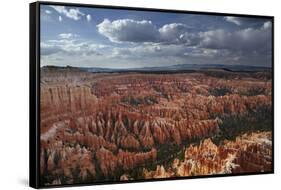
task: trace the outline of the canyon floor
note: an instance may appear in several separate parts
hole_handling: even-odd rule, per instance
[[[134,180],[219,174],[270,172],[272,168],[272,79],[271,72],[234,72],[217,69],[198,71],[163,73],[126,72],[94,73],[81,70],[77,68],[61,67],[42,67],[41,70],[40,93],[40,180],[43,185],[73,184],[127,180]]]

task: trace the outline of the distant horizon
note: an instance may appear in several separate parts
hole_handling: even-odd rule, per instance
[[[159,68],[163,67],[168,67],[184,65],[198,65],[213,66],[217,65],[224,66],[235,66],[240,67],[238,66],[245,67],[257,67],[270,68],[271,70],[272,66],[271,65],[269,66],[250,65],[235,65],[219,64],[174,64],[176,65],[162,66],[154,66],[138,67],[122,68],[106,67],[96,67],[80,66],[75,66],[67,65],[63,66],[55,65],[41,65],[40,68],[47,67],[58,67],[63,68],[67,67],[80,68],[90,68],[107,69],[134,69],[151,68],[155,68],[159,67]]]
[[[271,67],[272,63],[272,20],[268,18],[258,17],[253,17],[225,16],[185,13],[160,12],[110,9],[102,8],[83,7],[52,5],[40,5],[40,23],[41,33],[40,50],[41,54],[40,60],[41,66],[49,65],[60,66],[109,68],[113,69],[156,67],[168,67],[173,65],[188,64],[206,64],[241,65],[265,67]]]

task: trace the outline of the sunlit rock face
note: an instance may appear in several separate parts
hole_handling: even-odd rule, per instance
[[[145,178],[162,178],[166,176],[177,176],[181,177],[186,176],[203,175],[220,174],[241,173],[245,172],[249,173],[254,172],[267,172],[272,170],[272,141],[271,132],[261,132],[259,133],[252,133],[248,135],[245,134],[241,136],[237,137],[235,141],[226,141],[220,145],[215,145],[210,138],[202,141],[197,145],[191,145],[184,150],[185,155],[183,160],[174,159],[171,166],[164,168],[163,166],[157,165],[157,169],[151,171],[144,169]]]
[[[182,176],[271,171],[271,132],[257,132],[271,130],[271,110],[272,106],[271,89],[271,82],[262,73],[256,74],[236,74],[234,78],[225,78],[198,72],[191,73],[167,74],[113,73],[91,73],[72,68],[49,69],[43,68],[41,72],[40,105],[41,140],[40,165],[40,172],[42,180],[45,184],[65,184],[111,180],[125,180]]]

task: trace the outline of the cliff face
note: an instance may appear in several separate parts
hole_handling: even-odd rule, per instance
[[[42,87],[40,93],[41,97],[40,99],[41,121],[42,127],[48,127],[52,123],[59,120],[62,120],[67,117],[69,113],[73,113],[86,112],[89,110],[93,109],[97,101],[97,97],[91,93],[91,89],[86,86],[75,87],[73,86],[69,87],[63,86],[58,86],[54,87]]]
[[[136,177],[128,174],[135,169],[144,168],[148,165],[158,165],[155,171],[146,170],[143,175],[148,178],[177,176],[200,175],[216,173],[242,172],[268,170],[271,161],[261,157],[268,154],[268,147],[260,149],[259,145],[246,145],[244,140],[225,143],[224,147],[215,145],[211,139],[222,136],[225,118],[246,117],[262,109],[271,110],[271,82],[252,78],[229,80],[208,76],[201,73],[167,75],[141,74],[101,74],[97,74],[67,70],[42,72],[41,85],[40,115],[41,119],[41,145],[40,170],[43,182],[47,184],[90,182],[94,180],[113,179],[131,179]],[[162,163],[176,155],[175,151],[190,143],[202,141],[199,145],[190,146],[185,152],[185,160],[174,160],[174,169],[166,168]],[[255,158],[258,163],[251,163],[250,160]],[[256,118],[250,118],[249,122],[256,121]],[[238,125],[236,120],[233,124]],[[234,152],[233,149],[240,149]],[[258,138],[252,141],[256,142]]]

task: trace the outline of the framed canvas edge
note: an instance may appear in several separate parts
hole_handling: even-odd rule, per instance
[[[29,183],[30,187],[37,188],[41,187],[39,181],[40,173],[40,162],[39,158],[40,152],[40,133],[39,118],[38,114],[40,114],[39,109],[40,111],[39,104],[40,102],[38,93],[40,93],[39,73],[40,69],[40,52],[39,54],[40,49],[39,44],[40,46],[39,15],[40,17],[39,10],[39,2],[35,2],[29,4],[29,37],[29,68]]]
[[[72,3],[57,2],[45,1],[37,1],[29,4],[29,73],[29,146],[29,186],[37,189],[48,188],[73,187],[82,186],[99,185],[122,184],[130,183],[151,182],[176,180],[197,179],[224,177],[231,177],[255,175],[271,174],[275,174],[275,142],[275,137],[274,128],[275,124],[274,87],[274,76],[275,72],[274,67],[274,16],[228,13],[184,10],[162,9],[152,8],[119,6]],[[145,179],[122,181],[101,181],[89,183],[78,183],[58,185],[42,185],[40,182],[40,5],[55,5],[79,7],[98,8],[141,11],[164,12],[187,14],[213,15],[222,16],[235,16],[242,17],[261,18],[270,19],[272,23],[272,170],[268,172],[253,172],[233,174],[219,174],[176,177],[152,179]]]

